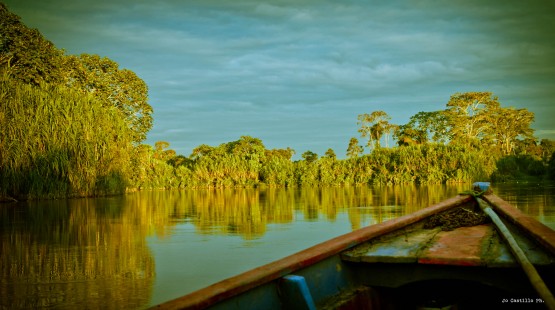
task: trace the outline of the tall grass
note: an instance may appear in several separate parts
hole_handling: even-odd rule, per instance
[[[132,146],[130,132],[121,113],[117,108],[105,105],[90,95],[80,93],[67,88],[48,85],[32,86],[13,80],[5,74],[0,74],[0,197],[29,198],[55,198],[111,194],[122,193],[125,188],[125,181],[129,173],[129,158]]]

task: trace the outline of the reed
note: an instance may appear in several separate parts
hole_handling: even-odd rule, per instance
[[[12,79],[6,74],[0,74],[0,99],[2,103],[0,107],[0,196],[19,199],[54,198],[115,194],[124,192],[129,171],[129,158],[132,148],[131,132],[118,108],[107,106],[90,95],[86,95],[61,86],[43,85],[39,87],[25,84]]]

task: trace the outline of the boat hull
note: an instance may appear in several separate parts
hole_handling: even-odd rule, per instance
[[[477,206],[474,197],[466,195],[460,195],[409,215],[351,232],[282,259],[217,283],[193,293],[154,307],[160,309],[383,309],[400,309],[408,307],[444,307],[452,305],[483,306],[486,301],[492,306],[500,306],[506,300],[532,300],[534,304],[542,304],[524,273],[500,241],[496,249],[491,237],[495,232],[490,223],[455,229],[451,232],[433,228],[427,231],[423,228],[425,221],[434,215],[456,208]],[[483,196],[504,219],[527,247],[538,247],[539,258],[535,260],[539,271],[547,280],[546,285],[553,290],[555,275],[555,232],[539,222],[524,215],[494,194]],[[451,246],[451,250],[444,249]]]

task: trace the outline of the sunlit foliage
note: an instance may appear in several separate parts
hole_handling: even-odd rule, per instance
[[[114,107],[106,107],[93,96],[81,94],[61,86],[42,85],[40,88],[14,80],[3,74],[0,78],[0,152],[0,196],[31,198],[86,196],[121,193],[125,190],[126,180],[129,173],[129,163],[132,147],[132,134],[119,110]]]
[[[94,55],[83,54],[78,56],[65,54],[63,50],[58,49],[36,29],[30,29],[21,22],[19,16],[11,13],[5,5],[0,2],[0,69],[12,78],[21,82],[39,87],[50,84],[60,86],[65,86],[79,91],[85,95],[92,95],[100,102],[106,106],[113,106],[120,110],[128,126],[132,129],[133,141],[138,143],[146,138],[146,134],[152,126],[152,108],[148,103],[148,89],[145,82],[132,71],[125,69],[121,69],[117,63],[105,57]]]
[[[148,103],[147,85],[131,71],[119,68],[115,61],[95,55],[68,56],[43,37],[39,31],[25,26],[17,15],[10,13],[5,5],[0,3],[0,199],[55,198],[115,194],[123,194],[130,180],[130,165],[142,161],[134,155],[141,154],[141,149],[134,150],[134,146],[146,138],[146,134],[152,125],[152,109]]]
[[[119,109],[122,113],[129,126],[132,130],[134,142],[139,142],[145,139],[147,133],[152,126],[152,108],[148,103],[148,89],[146,83],[133,72],[126,69],[120,69],[118,64],[108,58],[95,55],[83,54],[79,56],[69,55],[63,57],[63,83],[72,88],[81,90],[84,94],[92,94],[107,106],[113,106]]]
[[[407,124],[399,126],[394,135],[400,146],[406,145],[423,144],[431,141],[432,142],[445,143],[449,137],[448,133],[449,123],[446,117],[446,113],[443,111],[435,111],[431,112],[419,112],[411,117]]]
[[[352,137],[349,142],[346,154],[350,158],[355,158],[362,154],[363,152],[363,147],[359,145],[359,140],[354,137]]]
[[[363,155],[364,149],[356,138],[351,138],[347,150],[347,159],[338,159],[334,150],[328,149],[322,157],[311,151],[305,151],[299,160],[292,160],[295,151],[289,148],[268,150],[260,139],[248,136],[218,146],[200,145],[187,157],[172,150],[168,142],[160,141],[153,146],[141,144],[152,125],[152,108],[148,103],[148,89],[146,83],[130,70],[122,69],[112,60],[95,55],[67,55],[43,37],[38,30],[27,28],[15,14],[10,13],[5,5],[0,3],[0,199],[56,198],[114,194],[122,194],[125,190],[151,188],[341,186],[370,184],[451,183],[488,179],[509,180],[530,176],[541,178],[553,169],[554,142],[545,139],[538,143],[531,128],[535,115],[527,110],[501,106],[499,99],[490,92],[455,93],[449,99],[444,110],[416,113],[405,125],[390,124],[391,117],[383,110],[358,115],[359,133],[367,142],[368,154]],[[397,147],[388,148],[391,138],[397,139]]]
[[[4,3],[0,3],[0,66],[6,72],[15,78],[27,84],[39,85],[41,83],[57,83],[61,81],[62,63],[62,51],[58,50],[51,42],[45,39],[37,29],[29,29],[20,21],[20,17],[10,12]]]
[[[375,111],[369,114],[362,114],[358,116],[358,123],[360,126],[359,131],[362,137],[368,138],[367,146],[371,149],[377,148],[381,147],[380,140],[385,135],[386,146],[387,148],[388,138],[396,127],[389,123],[389,121],[391,118],[386,112],[382,111]]]
[[[400,126],[389,123],[390,117],[383,110],[357,116],[361,136],[368,139],[369,154],[361,156],[363,149],[356,138],[351,138],[347,150],[348,159],[337,159],[334,151],[330,149],[321,157],[309,150],[301,154],[301,160],[292,161],[293,150],[266,150],[260,140],[246,136],[238,140],[217,146],[201,145],[194,149],[190,158],[181,157],[182,165],[176,166],[172,160],[158,161],[151,171],[158,171],[157,177],[167,173],[166,182],[161,187],[173,187],[176,183],[181,187],[242,187],[265,186],[275,187],[286,186],[337,186],[375,184],[424,184],[457,183],[493,179],[497,181],[519,179],[527,177],[544,178],[555,143],[545,139],[538,143],[530,126],[534,118],[534,114],[524,109],[502,108],[497,98],[488,92],[455,93],[449,100],[444,111],[420,112],[410,118],[408,123]],[[399,147],[381,147],[380,141],[393,131]],[[161,184],[158,177],[147,178],[155,188]],[[175,166],[173,174],[168,169]]]
[[[335,186],[377,184],[405,184],[414,183],[425,184],[456,183],[488,178],[495,171],[495,160],[486,149],[466,150],[465,146],[436,144],[415,145],[406,147],[380,148],[367,155],[340,160],[335,157],[333,151],[328,151],[325,156],[318,158],[312,151],[305,152],[302,160],[292,161],[285,151],[274,150],[262,152],[249,148],[240,156],[233,152],[235,146],[243,144],[247,140],[258,140],[250,137],[241,137],[239,140],[222,144],[217,147],[203,145],[193,151],[190,159],[183,158],[184,165],[176,166],[171,165],[172,160],[165,161],[155,158],[155,151],[149,146],[142,146],[144,154],[138,157],[143,159],[142,168],[137,170],[134,180],[139,188],[212,187],[249,187],[268,186],[272,187],[311,186]],[[264,145],[256,143],[260,148]],[[263,157],[256,156],[265,153]]]

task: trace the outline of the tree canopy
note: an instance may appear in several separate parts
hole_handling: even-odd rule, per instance
[[[450,127],[450,138],[455,141],[467,144],[482,139],[487,132],[490,120],[492,116],[491,112],[499,108],[500,104],[497,97],[493,96],[491,92],[467,92],[465,93],[457,93],[453,94],[447,104],[447,108],[444,112],[448,120]]]
[[[490,92],[469,92],[465,93],[456,93],[450,97],[445,110],[426,112],[422,111],[410,117],[409,123],[398,126],[389,123],[388,115],[383,111],[375,111],[370,114],[363,114],[358,116],[359,131],[362,137],[369,137],[369,145],[379,146],[379,140],[385,132],[384,128],[395,128],[394,136],[397,140],[398,145],[403,146],[423,144],[430,142],[470,146],[483,145],[495,147],[501,154],[506,155],[514,154],[515,146],[525,140],[533,138],[533,130],[531,126],[534,120],[534,114],[526,109],[516,109],[512,107],[502,107],[498,98]]]
[[[358,123],[360,126],[359,133],[360,131],[362,137],[368,138],[367,146],[371,149],[379,148],[381,146],[380,141],[381,137],[385,134],[386,138],[386,145],[388,135],[392,132],[393,126],[388,122],[391,118],[386,112],[379,110],[381,111],[375,111],[369,114],[362,114],[358,116]]]
[[[58,83],[62,80],[61,73],[62,51],[55,48],[54,44],[44,38],[40,32],[36,29],[31,29],[27,27],[20,21],[20,17],[10,12],[4,3],[0,3],[0,67],[11,76],[27,84],[39,85],[41,83]]]
[[[126,69],[120,69],[116,62],[105,57],[94,55],[83,54],[78,56],[65,54],[63,50],[56,48],[53,43],[44,38],[38,30],[29,28],[21,22],[19,16],[11,13],[5,5],[0,2],[0,70],[16,80],[39,87],[49,84],[68,87],[74,90],[78,89],[85,94],[90,94],[106,106],[114,106],[121,111],[129,127],[133,132],[133,141],[137,143],[145,139],[147,133],[152,126],[152,108],[148,103],[148,89],[146,83],[133,72]]]
[[[71,87],[80,89],[85,93],[93,94],[108,105],[114,106],[121,110],[125,116],[130,127],[135,134],[134,141],[139,142],[145,139],[147,133],[152,126],[152,108],[148,103],[148,89],[146,83],[133,72],[126,69],[120,69],[118,64],[114,61],[108,58],[95,55],[82,54],[78,56],[70,55],[64,57],[64,74],[63,79],[65,84]]]
[[[448,121],[444,112],[440,111],[425,112],[421,111],[411,117],[407,124],[399,126],[397,131],[394,133],[399,145],[423,144],[430,141],[443,143],[448,140]]]
[[[359,140],[354,137],[352,137],[349,142],[347,150],[347,156],[350,158],[355,158],[359,156],[363,153],[363,147],[359,145]]]
[[[22,23],[18,16],[10,12],[4,4],[0,4],[0,200],[7,195],[13,197],[59,197],[96,195],[122,193],[129,184],[131,163],[143,163],[144,155],[149,151],[138,145],[146,136],[152,125],[152,109],[148,102],[148,90],[145,82],[130,70],[120,68],[115,61],[95,55],[66,55],[64,51],[57,48],[36,29],[31,29]],[[176,155],[169,152],[162,152],[166,159]]]

